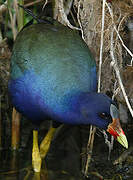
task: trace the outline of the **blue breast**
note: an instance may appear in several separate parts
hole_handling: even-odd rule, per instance
[[[57,121],[65,123],[78,124],[80,123],[81,119],[79,111],[75,112],[76,103],[76,99],[71,97],[77,97],[84,92],[89,92],[96,91],[96,86],[97,82],[96,77],[96,67],[95,62],[88,48],[85,44],[81,39],[79,35],[68,28],[61,25],[62,28],[58,27],[58,26],[53,29],[52,25],[41,24],[39,25],[33,25],[23,30],[18,36],[15,43],[11,60],[11,77],[9,81],[9,92],[11,96],[12,102],[16,109],[24,115],[35,123],[38,123],[47,118],[51,118]]]

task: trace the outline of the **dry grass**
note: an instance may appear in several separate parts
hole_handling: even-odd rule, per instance
[[[105,8],[104,35],[103,52],[102,74],[102,86],[101,88],[103,92],[105,92],[109,90],[113,91],[116,78],[115,73],[114,75],[113,70],[110,66],[111,61],[110,54],[111,34],[112,28],[115,24],[116,30],[117,28],[118,34],[115,30],[113,37],[114,41],[115,57],[117,58],[117,62],[119,66],[119,70],[122,71],[126,68],[123,66],[125,59],[123,59],[123,45],[119,37],[119,35],[122,39],[126,39],[124,37],[129,35],[125,32],[125,27],[127,23],[132,15],[133,2],[130,0],[120,1],[122,0],[113,0],[109,4],[112,10],[113,18],[113,20],[111,16],[109,10],[107,6]],[[90,0],[89,1],[75,0],[75,5],[79,14],[78,16],[84,36],[84,38],[86,42],[92,51],[95,55],[97,63],[98,66],[99,62],[100,46],[101,33],[102,11],[102,1]]]

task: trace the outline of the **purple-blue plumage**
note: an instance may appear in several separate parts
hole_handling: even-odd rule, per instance
[[[43,120],[49,118],[62,123],[77,124],[92,124],[102,128],[107,129],[108,124],[110,123],[110,119],[104,119],[100,117],[100,113],[106,112],[104,113],[110,114],[110,106],[113,101],[105,95],[96,93],[97,88],[96,67],[95,61],[88,48],[78,34],[74,31],[56,22],[54,25],[48,24],[35,24],[28,27],[19,33],[15,42],[11,59],[11,76],[8,87],[12,102],[16,109],[24,115],[38,125]]]

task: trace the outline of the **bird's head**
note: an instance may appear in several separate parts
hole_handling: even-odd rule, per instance
[[[128,144],[127,139],[122,129],[120,124],[119,113],[117,108],[114,102],[109,97],[104,94],[100,93],[89,93],[85,95],[84,94],[81,98],[80,96],[80,101],[82,98],[82,104],[81,102],[80,110],[82,114],[83,120],[86,124],[91,124],[103,129],[104,129],[108,132],[122,145],[126,148],[128,148]]]

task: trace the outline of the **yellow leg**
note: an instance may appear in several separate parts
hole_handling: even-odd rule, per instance
[[[33,142],[32,157],[32,165],[35,172],[40,172],[41,168],[41,159],[39,150],[38,141],[38,131],[34,130],[33,131]]]
[[[55,132],[56,128],[53,128],[51,127],[48,132],[47,134],[41,143],[40,148],[40,152],[41,158],[44,158],[46,155],[50,147],[51,141]]]

